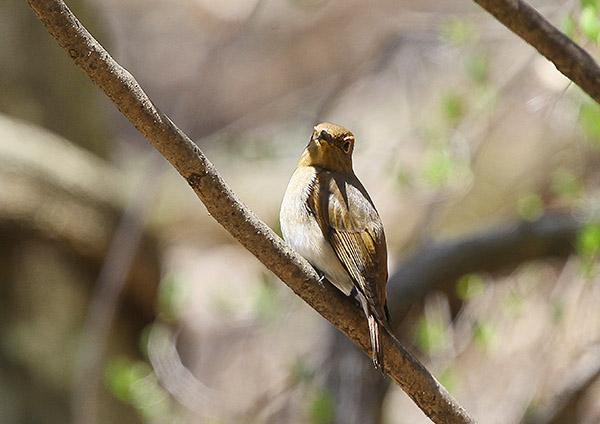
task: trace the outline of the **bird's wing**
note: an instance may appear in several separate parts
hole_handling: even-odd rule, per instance
[[[314,183],[313,191],[309,197],[308,207],[318,218],[323,233],[354,282],[357,290],[371,306],[378,319],[385,320],[383,309],[385,302],[385,287],[387,280],[387,253],[382,222],[365,189],[355,176],[342,178],[342,176],[331,172],[320,172]]]

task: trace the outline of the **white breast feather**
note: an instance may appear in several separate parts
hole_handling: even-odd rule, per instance
[[[354,287],[351,279],[329,243],[325,238],[315,218],[310,214],[306,204],[312,182],[315,177],[316,171],[313,167],[300,167],[294,173],[289,183],[285,194],[280,213],[280,224],[284,240],[316,268],[324,273],[327,279],[348,296]]]

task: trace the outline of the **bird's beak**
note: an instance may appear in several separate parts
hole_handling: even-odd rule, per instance
[[[317,130],[315,126],[314,130],[316,134],[313,137],[315,141],[322,145],[324,144],[324,142],[328,144],[333,145],[333,141],[332,139],[324,130],[319,133],[316,133]]]

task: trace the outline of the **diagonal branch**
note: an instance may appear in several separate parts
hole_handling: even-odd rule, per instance
[[[553,63],[559,71],[576,84],[585,92],[598,103],[600,103],[600,68],[591,55],[554,26],[535,9],[523,0],[473,0],[490,13],[500,22],[532,46],[541,54]]]
[[[67,52],[74,61],[111,100],[125,116],[176,169],[185,179],[202,201],[211,215],[243,245],[313,308],[345,334],[367,354],[370,350],[370,342],[366,325],[359,309],[353,302],[330,285],[318,284],[318,277],[313,268],[293,251],[233,193],[198,147],[165,115],[157,109],[130,73],[120,66],[89,33],[71,12],[62,0],[28,0],[29,4],[50,33]],[[386,333],[384,343],[389,375],[435,423],[475,423],[474,419],[468,414],[421,364],[390,335]]]

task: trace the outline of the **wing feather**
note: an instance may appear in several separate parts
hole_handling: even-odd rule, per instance
[[[369,308],[378,320],[385,321],[384,307],[385,303],[385,285],[387,281],[387,257],[383,227],[379,216],[365,189],[356,177],[341,176],[333,172],[323,171],[318,173],[307,206],[317,218],[325,237],[330,243],[339,259],[351,277],[357,290],[367,301]]]

